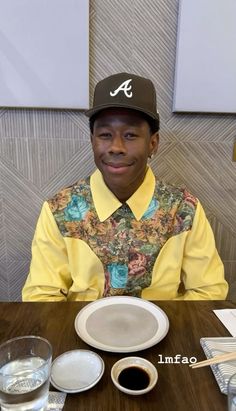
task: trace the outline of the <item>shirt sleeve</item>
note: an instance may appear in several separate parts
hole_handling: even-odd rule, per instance
[[[32,258],[29,273],[25,284],[22,291],[22,301],[66,301],[68,291],[71,286],[72,281],[70,273],[67,251],[65,242],[58,228],[47,202],[44,202],[37,224],[32,244]]]
[[[228,285],[224,277],[224,266],[218,254],[215,243],[214,235],[200,202],[198,203],[193,223],[192,229],[188,232],[184,248],[182,267],[182,279],[185,290],[183,294],[176,298],[178,300],[222,300],[226,298],[228,291]]]

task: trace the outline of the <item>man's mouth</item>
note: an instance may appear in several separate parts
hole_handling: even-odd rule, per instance
[[[108,166],[110,166],[115,168],[128,167],[132,164],[123,163],[107,162],[104,163]]]
[[[126,172],[129,167],[132,166],[132,163],[127,163],[119,162],[121,163],[115,162],[103,161],[104,166],[105,165],[109,172],[117,173],[121,173]]]

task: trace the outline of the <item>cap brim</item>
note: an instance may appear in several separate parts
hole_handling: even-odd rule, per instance
[[[155,114],[157,115],[155,117],[152,112],[150,112],[147,110],[140,109],[140,107],[133,106],[122,104],[116,103],[112,103],[114,104],[106,104],[97,106],[86,111],[85,110],[85,115],[90,118],[99,113],[100,111],[111,108],[125,108],[138,111],[147,115],[153,119],[159,121],[159,113]]]

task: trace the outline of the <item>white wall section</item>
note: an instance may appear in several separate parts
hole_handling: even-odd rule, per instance
[[[178,112],[205,112],[236,113],[236,54],[235,50],[236,40],[236,0],[180,0],[179,5],[178,30],[176,56],[175,79],[173,111]]]

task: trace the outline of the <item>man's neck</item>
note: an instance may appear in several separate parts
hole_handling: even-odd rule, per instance
[[[105,180],[105,183],[109,189],[121,203],[125,203],[136,191],[141,185],[145,177],[145,175],[144,174],[143,180],[138,182],[136,185],[129,186],[122,188],[124,187],[120,187],[120,185],[113,185],[112,187],[107,184]]]

